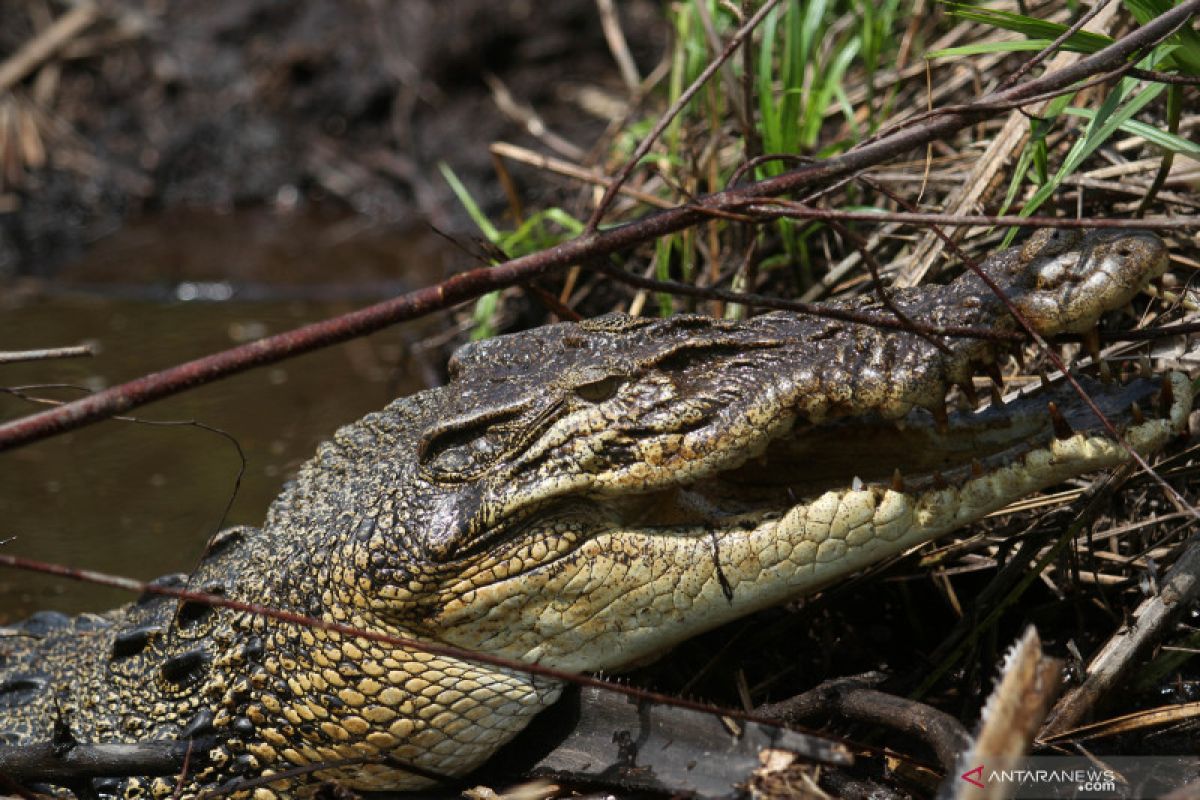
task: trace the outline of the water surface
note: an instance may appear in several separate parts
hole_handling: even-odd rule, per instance
[[[228,216],[195,214],[141,222],[96,248],[85,262],[71,267],[53,282],[0,285],[0,350],[19,350],[93,342],[97,357],[0,366],[0,387],[66,383],[78,388],[28,389],[30,394],[64,400],[256,338],[346,311],[438,279],[449,256],[440,240],[366,228],[354,219],[282,217],[258,212]],[[194,568],[207,538],[217,529],[233,493],[241,462],[236,447],[223,435],[191,425],[155,425],[113,420],[0,454],[0,539],[5,552],[144,579]],[[435,371],[427,359],[413,357],[413,346],[437,325],[434,321],[401,324],[371,336],[238,375],[134,410],[137,419],[160,422],[195,420],[234,437],[246,456],[245,473],[225,523],[258,524],[286,478],[338,427],[426,385]],[[0,569],[0,623],[40,609],[103,610],[131,599],[119,591]],[[37,409],[27,401],[0,393],[0,420]]]

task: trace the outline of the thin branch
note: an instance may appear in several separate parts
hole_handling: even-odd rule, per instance
[[[732,207],[744,213],[760,215],[762,221],[783,217],[802,219],[872,222],[895,222],[922,225],[939,225],[955,227],[990,226],[1011,226],[1035,228],[1155,230],[1174,231],[1200,229],[1200,216],[1174,217],[1158,217],[1139,219],[1079,218],[1062,218],[1038,216],[998,215],[948,215],[936,213],[849,211],[812,207],[798,202],[775,198],[754,198]]]
[[[627,41],[622,28],[614,0],[596,0],[602,30],[612,56],[617,65],[627,90],[631,93],[635,93],[639,90],[642,80],[628,47]]]
[[[993,329],[968,326],[938,326],[922,324],[888,315],[862,313],[849,308],[843,308],[775,297],[655,279],[630,273],[616,266],[598,260],[588,263],[590,267],[616,280],[641,289],[664,292],[671,294],[788,311],[913,334],[970,338],[1001,342],[1024,342],[1027,338],[1020,334],[1000,332]]]
[[[1022,77],[1055,52],[1069,39],[1083,28],[1087,23],[1093,19],[1108,5],[1111,0],[1101,0],[1084,13],[1081,17],[1047,46],[1026,61],[1011,75],[1007,77],[1001,86],[1006,88],[1013,85]]]
[[[593,185],[607,188],[613,183],[611,179],[596,171],[582,167],[572,162],[543,154],[505,142],[494,142],[488,149],[495,155]],[[627,186],[621,186],[619,192],[657,208],[674,208],[677,204],[661,197]]]
[[[103,14],[97,3],[87,0],[80,3],[57,19],[37,36],[0,64],[0,95],[4,94],[96,21]]]
[[[0,351],[0,365],[42,360],[82,357],[89,357],[95,354],[93,348],[89,345],[80,345],[55,348],[51,348],[22,351]]]
[[[1127,71],[1128,75],[1145,81],[1188,86],[1200,86],[1200,76],[1184,75],[1134,67]]]

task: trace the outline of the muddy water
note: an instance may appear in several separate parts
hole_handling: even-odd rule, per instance
[[[0,455],[0,539],[4,552],[146,579],[194,567],[206,539],[221,525],[227,504],[234,498],[223,524],[257,524],[284,481],[337,427],[426,385],[432,370],[412,350],[434,324],[417,322],[221,381],[135,410],[142,423],[110,421]],[[0,285],[0,350],[19,350],[91,342],[99,349],[97,357],[0,366],[0,387],[66,383],[76,388],[28,389],[30,394],[64,400],[246,341],[338,313],[439,278],[448,256],[439,241],[362,228],[354,221],[238,214],[152,220],[131,227],[50,284]],[[0,623],[39,609],[102,610],[131,599],[118,591],[0,569]],[[29,401],[0,393],[0,418],[9,419],[36,409]],[[242,462],[230,436],[245,454],[245,472],[233,497]],[[194,420],[226,434],[186,424],[147,424]]]

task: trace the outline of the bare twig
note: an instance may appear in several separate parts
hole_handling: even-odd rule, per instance
[[[90,356],[94,356],[94,349],[89,345],[72,346],[22,351],[0,351],[0,365],[32,361]]]
[[[489,149],[495,155],[593,185],[608,188],[613,180],[598,172],[559,158],[544,155],[531,150],[504,142],[494,142]],[[663,209],[675,207],[676,203],[629,186],[621,186],[619,192],[641,202]]]
[[[861,677],[831,680],[789,699],[759,706],[755,710],[755,714],[790,725],[821,715],[840,715],[852,719],[879,725],[913,736],[925,742],[936,754],[940,763],[948,769],[955,764],[958,756],[970,743],[970,735],[955,718],[931,706],[877,690]]]
[[[1005,79],[1002,86],[1006,88],[1013,85],[1021,78],[1043,61],[1058,50],[1062,45],[1089,22],[1100,14],[1112,0],[1101,0],[1084,13],[1079,19],[1064,30],[1056,39],[1018,67],[1018,69]]]
[[[611,53],[627,88],[632,94],[639,90],[642,80],[628,47],[615,5],[614,0],[596,0],[602,30]]]
[[[861,313],[852,309],[785,299],[771,296],[740,292],[711,287],[703,287],[672,281],[663,281],[631,273],[598,260],[590,263],[591,268],[623,283],[642,289],[665,292],[672,294],[789,311],[909,333],[939,336],[950,336],[981,339],[993,341],[1024,341],[1025,337],[1018,334],[999,332],[993,329],[967,326],[941,326],[927,325],[889,315]]]
[[[1128,75],[1145,81],[1188,86],[1200,86],[1200,76],[1184,75],[1134,67],[1128,70]]]
[[[0,94],[4,94],[98,19],[103,14],[98,5],[90,0],[85,0],[60,17],[37,36],[14,53],[0,65]]]
[[[1080,218],[1063,218],[1036,216],[996,215],[947,215],[936,213],[845,211],[813,207],[804,204],[777,198],[753,198],[740,205],[731,204],[730,208],[741,212],[759,214],[764,221],[778,217],[842,221],[889,222],[957,227],[985,225],[1029,227],[1033,228],[1163,230],[1170,231],[1200,229],[1200,217],[1156,217],[1140,219]]]

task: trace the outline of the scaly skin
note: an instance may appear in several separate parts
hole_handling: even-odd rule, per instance
[[[811,591],[1073,475],[1114,466],[1128,457],[1063,390],[1054,395],[1079,434],[1054,438],[1041,396],[944,420],[946,391],[998,357],[994,343],[946,338],[947,355],[919,336],[776,312],[737,324],[693,316],[654,321],[617,316],[553,326],[467,346],[453,358],[449,386],[413,395],[338,431],[275,502],[262,529],[232,529],[215,541],[188,587],[370,630],[433,640],[569,670],[618,668],[740,615]],[[324,769],[234,793],[232,797],[304,796],[328,778],[358,790],[415,788],[429,783],[398,764],[449,775],[466,774],[558,697],[560,686],[549,680],[223,610],[146,598],[102,617],[35,617],[20,636],[0,642],[0,736],[9,744],[51,741],[58,720],[78,742],[126,742],[206,736],[218,742],[193,760],[183,797],[228,781],[357,756],[389,755],[393,762]],[[1166,268],[1166,249],[1153,235],[1045,234],[988,260],[984,267],[1044,336],[1085,331]],[[921,323],[1019,329],[997,299],[970,274],[947,286],[897,292],[893,302]],[[1172,401],[1124,431],[1134,448],[1150,453],[1181,429],[1192,397],[1185,377],[1170,376]],[[1093,386],[1107,413],[1119,418],[1131,399],[1153,409],[1151,386]],[[176,780],[95,781],[99,795],[171,796]],[[839,304],[886,314],[874,298]],[[925,477],[938,469],[952,485]]]

